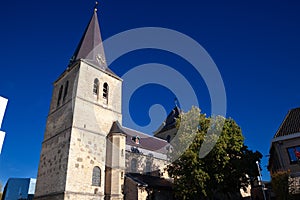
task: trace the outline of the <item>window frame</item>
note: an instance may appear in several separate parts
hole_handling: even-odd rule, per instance
[[[101,168],[99,166],[95,166],[93,169],[92,176],[92,186],[102,187],[101,186]]]
[[[103,103],[108,104],[109,89],[109,86],[107,82],[106,82],[104,83],[103,84],[103,92],[102,96],[105,101],[105,102]]]
[[[63,98],[63,103],[65,100],[68,92],[69,82],[70,81],[66,81],[65,86]]]
[[[300,145],[295,146],[289,147],[286,148],[290,163],[291,164],[296,164],[300,161],[298,161],[294,151],[294,149],[295,147],[297,151],[300,152]]]
[[[99,87],[100,83],[98,78],[95,78],[93,84],[93,95],[94,95],[98,96],[99,94]]]
[[[131,164],[130,168],[132,173],[137,173],[137,159],[136,158],[132,158],[130,164],[131,162]]]
[[[147,162],[146,160],[145,170],[146,174],[150,174],[152,166],[152,162],[148,160]]]
[[[62,98],[63,89],[63,85],[61,85],[59,90],[57,102],[57,107],[59,107],[60,106],[60,102]]]

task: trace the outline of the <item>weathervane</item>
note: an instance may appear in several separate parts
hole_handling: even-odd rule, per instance
[[[95,2],[94,11],[96,12],[98,7],[98,3],[99,5],[98,1]]]

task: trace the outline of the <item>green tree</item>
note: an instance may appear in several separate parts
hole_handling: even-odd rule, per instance
[[[290,171],[279,171],[274,173],[273,173],[271,177],[272,178],[271,181],[272,188],[276,195],[276,199],[284,200],[291,199],[291,197],[293,196],[289,195],[289,181]]]
[[[244,145],[244,138],[240,128],[233,119],[226,119],[222,117],[207,118],[206,115],[201,113],[199,108],[194,107],[188,112],[181,115],[177,122],[177,128],[180,130],[175,138],[175,142],[171,141],[172,149],[169,155],[172,162],[167,169],[169,174],[174,180],[175,194],[178,199],[211,199],[217,196],[221,199],[231,199],[238,198],[240,188],[245,187],[249,184],[249,178],[246,178],[246,174],[253,177],[258,175],[256,161],[260,161],[262,157],[261,153],[257,152],[253,152]],[[204,140],[208,149],[201,152],[207,151],[208,154],[202,158],[199,155],[200,150],[204,144]],[[196,127],[192,121],[196,120],[198,125]],[[182,146],[188,148],[182,152]],[[210,145],[214,148],[209,149]],[[186,142],[192,140],[192,142]]]
[[[2,199],[3,194],[2,187],[2,183],[0,181],[0,200]]]

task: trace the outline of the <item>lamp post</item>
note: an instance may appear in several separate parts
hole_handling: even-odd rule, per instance
[[[261,184],[263,196],[264,198],[264,200],[266,200],[266,198],[264,190],[264,185],[262,181],[262,177],[260,168],[259,163],[260,162],[256,161],[257,169],[258,167],[259,176]]]

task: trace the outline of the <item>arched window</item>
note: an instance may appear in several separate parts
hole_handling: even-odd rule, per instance
[[[63,90],[63,86],[61,86],[59,92],[58,97],[57,106],[61,105],[60,104],[61,99]]]
[[[108,102],[108,97],[109,87],[107,83],[105,82],[103,85],[103,97],[105,100],[106,105]]]
[[[101,186],[101,169],[99,167],[95,166],[93,169],[92,180],[92,186]]]
[[[151,161],[147,161],[146,163],[146,167],[145,170],[148,175],[151,171]]]
[[[137,161],[134,157],[131,161],[131,172],[135,173],[136,171],[137,173]]]
[[[63,101],[65,101],[66,95],[67,97],[68,89],[69,81],[67,81],[65,85],[64,93],[63,97]]]
[[[93,89],[93,93],[94,95],[98,95],[99,91],[99,81],[96,77],[96,79],[94,79]]]

